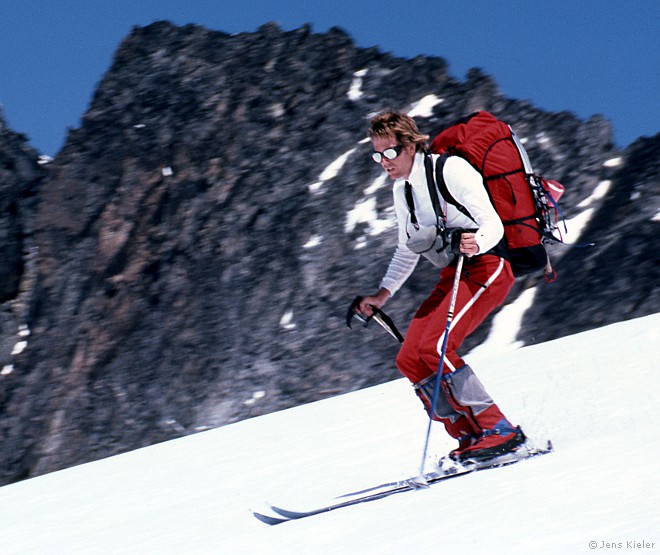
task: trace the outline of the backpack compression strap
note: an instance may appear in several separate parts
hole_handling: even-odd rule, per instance
[[[455,199],[448,189],[443,174],[443,170],[444,164],[449,154],[446,153],[438,158],[435,168],[435,177],[437,185],[443,197],[448,203],[453,205],[456,209],[475,223],[477,223],[468,210]],[[537,231],[542,237],[545,236],[538,228],[537,226],[524,223],[535,218],[534,213],[530,215],[510,220],[502,221],[503,225],[523,225]],[[520,173],[525,170],[522,168],[508,172],[487,177],[483,180],[493,180],[505,177],[516,173]],[[485,191],[491,196],[486,186]],[[461,156],[457,154],[450,154],[455,156]]]

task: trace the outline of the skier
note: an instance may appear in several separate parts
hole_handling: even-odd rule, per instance
[[[498,306],[503,303],[514,282],[514,277],[501,245],[504,231],[501,220],[491,203],[482,182],[482,177],[464,158],[449,156],[441,169],[449,193],[468,210],[473,220],[440,198],[446,229],[455,230],[457,249],[464,257],[463,271],[459,281],[454,316],[449,333],[444,360],[440,359],[456,265],[456,255],[441,271],[439,280],[429,296],[420,306],[411,322],[396,361],[397,369],[409,379],[432,419],[443,423],[449,435],[458,440],[458,447],[449,454],[450,459],[461,461],[470,460],[485,461],[515,450],[526,440],[522,430],[511,424],[488,394],[470,366],[466,364],[456,352],[466,337]],[[414,120],[404,113],[386,111],[372,118],[368,132],[374,149],[372,156],[393,181],[393,197],[398,226],[398,243],[377,293],[363,297],[357,308],[365,317],[371,316],[374,308],[380,309],[398,290],[412,273],[420,257],[408,247],[412,210],[414,205],[414,220],[421,226],[434,226],[437,220],[427,183],[425,157],[431,155],[434,165],[439,155],[427,153],[428,135],[421,134]],[[431,408],[438,373],[441,381],[435,407]]]

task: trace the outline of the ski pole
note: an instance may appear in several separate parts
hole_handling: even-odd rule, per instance
[[[429,421],[426,434],[418,479],[422,481],[416,483],[423,487],[427,485],[424,476],[424,470],[434,413],[436,404],[440,391],[440,385],[442,374],[442,369],[446,352],[451,324],[453,320],[454,312],[462,270],[464,258],[464,254],[459,254],[452,289],[440,357],[440,362],[436,376],[436,380],[433,397],[429,411]]]

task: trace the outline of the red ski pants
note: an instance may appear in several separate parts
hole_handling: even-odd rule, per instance
[[[450,373],[466,364],[456,352],[462,343],[494,309],[503,303],[514,282],[514,278],[509,263],[498,256],[487,254],[470,259],[466,258],[461,277],[442,370],[442,374]],[[398,370],[415,385],[437,372],[440,366],[440,358],[456,267],[453,265],[442,269],[439,280],[431,294],[420,306],[409,327],[396,361]]]

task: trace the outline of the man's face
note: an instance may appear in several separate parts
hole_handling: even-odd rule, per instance
[[[374,152],[381,155],[380,165],[387,173],[391,179],[408,178],[412,168],[415,152],[415,146],[411,145],[404,147],[398,145],[396,139],[392,135],[387,137],[375,137],[372,141]],[[394,159],[388,159],[387,154],[393,153],[387,149],[396,149],[399,153]]]

